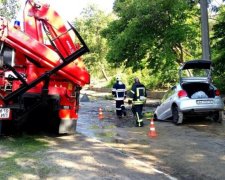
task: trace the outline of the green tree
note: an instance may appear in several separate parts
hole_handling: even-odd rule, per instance
[[[225,6],[221,6],[219,10],[218,14],[216,17],[216,22],[213,27],[213,31],[212,44],[213,44],[212,49],[212,57],[214,65],[214,80],[217,86],[224,92],[225,92],[224,82],[225,76],[225,70],[224,72],[225,66]]]
[[[9,20],[11,20],[15,18],[19,8],[19,2],[16,0],[0,0],[0,16],[5,17]]]
[[[108,81],[108,77],[107,73],[110,69],[109,65],[105,59],[107,51],[108,51],[108,47],[106,43],[106,39],[102,37],[101,38],[100,32],[101,34],[102,29],[106,28],[108,23],[112,20],[112,16],[111,15],[107,15],[102,11],[98,9],[95,5],[90,5],[82,11],[81,16],[81,17],[76,19],[74,23],[78,30],[79,31],[86,42],[90,50],[89,54],[84,56],[85,63],[87,66],[93,77],[94,76],[100,76],[104,77]],[[99,72],[101,72],[101,75],[100,74]]]
[[[107,38],[110,50],[107,55],[107,60],[116,67],[120,67],[121,65],[125,65],[125,67],[131,67],[135,70],[139,70],[147,68],[149,69],[149,73],[160,80],[159,86],[164,86],[168,82],[172,82],[176,81],[177,67],[186,60],[200,57],[200,28],[199,17],[195,14],[200,12],[197,6],[192,5],[186,0],[176,0],[172,1],[158,0],[116,0],[114,4],[114,10],[118,18],[109,24],[108,28],[103,31],[103,36]]]

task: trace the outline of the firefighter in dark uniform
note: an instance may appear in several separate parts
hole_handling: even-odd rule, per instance
[[[122,118],[122,115],[126,116],[126,111],[124,103],[124,101],[126,98],[126,88],[125,84],[121,81],[120,77],[118,77],[116,78],[116,82],[113,86],[112,91],[112,95],[114,96],[116,103],[116,113],[119,118]]]
[[[136,126],[138,127],[142,127],[144,125],[143,122],[143,113],[142,115],[143,105],[146,103],[147,95],[145,86],[141,83],[140,82],[138,78],[135,78],[134,83],[132,86],[132,87],[129,94],[130,98],[132,98],[132,100],[129,100],[128,103],[131,104],[132,102],[132,111],[134,115],[136,118]]]

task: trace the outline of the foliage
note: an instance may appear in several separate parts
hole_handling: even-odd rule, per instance
[[[8,18],[8,20],[13,20],[11,19],[15,18],[17,12],[19,8],[19,4],[17,0],[1,0],[0,3],[0,16]]]
[[[177,0],[173,1],[155,0],[145,0],[141,1],[135,0],[116,0],[114,4],[114,11],[118,18],[102,15],[93,5],[83,11],[83,16],[76,23],[84,35],[85,39],[92,52],[84,58],[91,72],[92,76],[102,77],[101,69],[106,69],[107,72],[114,76],[107,86],[111,87],[115,81],[115,76],[119,74],[123,76],[123,80],[129,87],[132,83],[134,77],[138,76],[147,87],[152,89],[157,88],[164,88],[172,85],[177,81],[178,75],[178,66],[185,61],[192,59],[197,59],[201,58],[201,44],[200,11],[198,4],[199,0]],[[219,50],[213,52],[216,57],[214,61],[215,69],[214,73],[215,75],[214,82],[221,82],[219,77],[223,77],[223,64],[219,59],[223,60],[223,54],[221,49],[215,48]],[[222,8],[215,8],[210,4],[211,11],[220,12]],[[219,45],[218,43],[224,43],[219,41],[212,43]],[[219,46],[224,47],[222,44]],[[102,24],[102,19],[104,20]]]
[[[212,49],[212,54],[214,66],[214,72],[213,70],[214,77],[214,81],[218,88],[220,88],[224,93],[225,91],[224,83],[225,75],[225,70],[224,72],[225,66],[225,6],[222,6],[219,11],[219,13],[216,19],[217,20],[213,28],[213,32],[214,32],[212,39],[213,48]]]
[[[110,66],[105,59],[108,48],[108,47],[106,43],[106,39],[101,37],[99,33],[103,30],[102,29],[106,28],[108,23],[111,21],[112,17],[113,16],[107,15],[102,11],[98,9],[95,5],[90,5],[82,11],[81,16],[80,18],[75,19],[74,23],[76,27],[85,41],[90,50],[89,54],[84,56],[84,60],[92,76],[102,77],[102,72],[106,70],[108,70],[109,72]]]
[[[176,81],[177,82],[178,77],[177,74],[177,70],[171,71],[162,72],[160,71],[156,73],[152,73],[153,70],[146,68],[139,70],[135,72],[132,72],[132,68],[127,68],[123,71],[124,72],[120,74],[122,82],[126,84],[128,90],[129,89],[130,89],[134,81],[134,78],[138,77],[142,83],[146,86],[147,89],[163,89],[168,88],[172,85],[169,84],[172,83],[173,85]],[[114,76],[109,82],[107,86],[107,87],[111,88],[116,81],[116,76]],[[161,76],[165,78],[165,82],[161,80]],[[171,83],[167,83],[168,81]]]
[[[144,77],[148,77],[148,85],[156,87],[163,86],[170,82],[174,82],[177,73],[177,69],[181,63],[188,59],[197,58],[200,56],[199,45],[200,38],[198,38],[200,33],[199,19],[194,16],[198,9],[189,5],[188,1],[180,0],[171,1],[159,0],[116,0],[114,6],[114,10],[118,18],[110,23],[108,27],[101,34],[108,39],[109,51],[107,55],[107,59],[113,66],[118,68],[122,66],[131,67],[134,72],[138,71],[142,72],[145,68],[149,71],[144,73]],[[150,79],[151,76],[154,79]]]

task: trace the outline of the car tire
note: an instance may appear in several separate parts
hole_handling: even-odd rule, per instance
[[[153,119],[154,121],[158,121],[158,118],[156,114],[154,114]]]
[[[0,121],[0,137],[2,134],[2,121]]]
[[[172,120],[174,124],[179,125],[183,123],[183,113],[180,111],[179,110],[177,106],[173,106],[172,111]]]
[[[215,112],[212,116],[213,121],[220,123],[222,123],[223,119],[223,111],[219,111]]]

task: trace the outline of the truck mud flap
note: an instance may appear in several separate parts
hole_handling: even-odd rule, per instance
[[[60,135],[65,134],[75,134],[76,130],[77,122],[77,120],[67,119],[62,119],[60,122],[59,129],[59,133]]]

